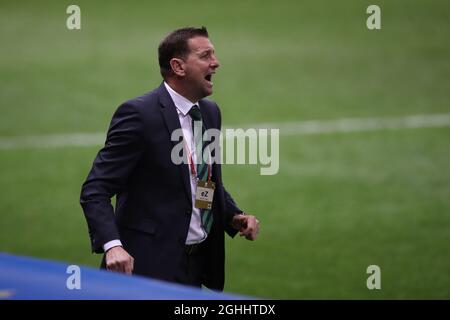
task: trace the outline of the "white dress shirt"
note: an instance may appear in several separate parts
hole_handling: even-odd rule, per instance
[[[193,136],[192,119],[188,113],[193,105],[198,105],[198,102],[193,103],[175,91],[165,82],[163,82],[177,109],[178,116],[187,146],[188,146],[193,158],[194,163],[197,163],[197,161]],[[202,225],[200,209],[195,207],[195,198],[197,186],[197,178],[189,169],[190,177],[190,181],[192,204],[192,212],[188,235],[186,240],[186,244],[190,244],[199,243],[206,239],[207,235]],[[104,252],[113,247],[122,245],[120,240],[116,239],[108,242],[103,245]]]
[[[180,124],[183,131],[184,138],[193,158],[194,163],[197,163],[197,159],[195,149],[195,142],[193,136],[192,119],[188,114],[193,104],[198,106],[198,102],[193,103],[175,91],[164,81],[164,84],[170,95],[177,109]],[[191,244],[198,243],[206,239],[207,235],[202,225],[200,209],[195,207],[195,198],[197,187],[197,178],[189,169],[190,175],[190,181],[192,205],[192,212],[188,235],[186,240],[186,244]]]

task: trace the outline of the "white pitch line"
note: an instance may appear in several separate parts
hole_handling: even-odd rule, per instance
[[[280,129],[280,135],[288,136],[291,135],[308,135],[338,133],[357,132],[383,130],[391,130],[432,127],[445,127],[450,126],[450,113],[445,114],[414,115],[402,117],[366,118],[354,118],[327,120],[317,120],[294,122],[266,123],[262,123],[251,125],[244,125],[244,130],[251,128],[258,129]],[[74,133],[70,134],[35,135],[29,136],[6,137],[0,138],[0,149],[12,149],[52,147],[85,146],[98,146],[104,144],[106,133]]]
[[[21,136],[6,138],[0,138],[0,149],[10,149],[33,148],[49,148],[56,147],[79,146],[91,146],[100,145],[104,143],[106,135],[105,133],[73,133],[71,134],[59,134],[43,135]]]
[[[402,117],[368,118],[354,118],[327,120],[315,120],[299,122],[269,123],[258,124],[253,127],[258,128],[276,128],[280,129],[280,135],[309,135],[318,134],[341,133],[367,131],[386,130],[393,130],[413,128],[440,127],[445,127],[450,126],[450,114],[432,114],[428,115],[414,115]]]

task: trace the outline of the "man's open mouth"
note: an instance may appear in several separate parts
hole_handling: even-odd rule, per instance
[[[210,83],[212,84],[212,80],[211,82],[212,78],[212,74],[209,74],[205,76],[205,80],[206,80]]]

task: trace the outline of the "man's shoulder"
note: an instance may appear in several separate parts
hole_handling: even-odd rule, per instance
[[[146,107],[159,104],[158,103],[158,92],[159,88],[157,88],[149,92],[143,94],[137,97],[132,98],[124,102],[124,104],[131,105],[139,108],[142,107]]]
[[[211,106],[217,108],[218,108],[218,106],[216,102],[206,98],[204,98],[200,100],[200,104],[201,103],[207,106]]]
[[[140,119],[146,121],[145,119],[150,119],[154,118],[154,114],[157,112],[159,103],[158,94],[158,87],[157,89],[143,94],[137,97],[129,99],[120,104],[115,111],[113,115],[112,122],[127,118],[127,119],[131,119],[134,117],[138,117],[134,119]]]
[[[204,98],[200,100],[200,108],[204,109],[204,111],[211,112],[215,114],[220,112],[219,105],[218,107],[217,103],[211,100]]]
[[[199,101],[200,108],[202,112],[203,116],[208,118],[212,126],[220,129],[221,125],[221,115],[220,110],[216,102],[207,99],[203,99]]]
[[[160,87],[136,97],[129,99],[125,101],[119,105],[115,112],[115,116],[125,115],[130,114],[136,114],[140,116],[146,117],[150,116],[151,118],[153,114],[158,111],[159,107],[160,99],[159,99],[161,87]]]

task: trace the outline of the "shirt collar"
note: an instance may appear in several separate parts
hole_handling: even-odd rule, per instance
[[[164,84],[175,105],[179,112],[186,116],[190,110],[193,105],[197,105],[198,107],[198,101],[194,103],[193,103],[186,98],[181,95],[174,90],[164,81]]]

